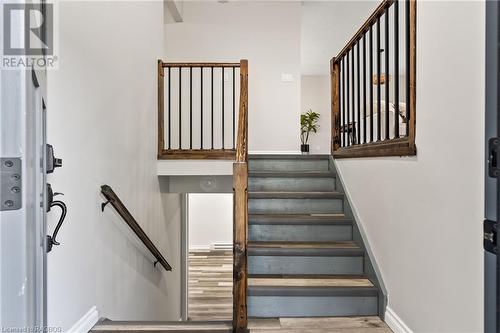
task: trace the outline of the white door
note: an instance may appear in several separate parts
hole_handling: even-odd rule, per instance
[[[46,323],[46,230],[45,226],[46,204],[46,189],[45,174],[46,162],[45,127],[46,107],[45,72],[26,68],[0,70],[0,104],[1,108],[0,123],[1,136],[0,141],[1,175],[0,210],[0,326],[3,330],[29,332],[42,331],[32,329],[45,327]],[[23,40],[23,22],[13,25],[9,33],[12,40]]]

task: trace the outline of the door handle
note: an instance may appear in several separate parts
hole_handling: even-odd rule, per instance
[[[59,207],[61,210],[61,215],[52,235],[46,235],[47,247],[47,253],[51,251],[54,245],[60,245],[56,238],[59,231],[65,219],[67,212],[67,208],[64,202],[60,200],[53,201],[53,197],[59,195],[64,195],[61,193],[53,192],[50,184],[47,184],[47,197],[48,199],[47,212],[50,212],[52,207]]]

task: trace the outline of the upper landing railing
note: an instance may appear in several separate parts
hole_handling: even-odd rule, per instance
[[[237,140],[245,140],[241,143],[246,147],[246,133],[248,94],[247,89],[248,73],[247,60],[242,60],[238,63],[169,63],[158,60],[158,159],[224,159],[233,160],[237,158]],[[243,156],[247,153],[240,151]]]
[[[350,157],[416,155],[415,141],[416,99],[416,0],[384,0],[376,9],[337,56],[331,60],[332,116],[332,155],[337,158]]]

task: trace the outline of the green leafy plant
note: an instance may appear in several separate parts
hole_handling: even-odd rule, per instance
[[[309,109],[310,110],[306,112],[301,114],[300,118],[301,130],[301,141],[303,145],[307,144],[309,138],[309,134],[312,132],[316,134],[319,128],[318,122],[320,117],[320,114]]]

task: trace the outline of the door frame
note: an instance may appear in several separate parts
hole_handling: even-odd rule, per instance
[[[499,13],[500,7],[498,1],[485,1],[486,16],[485,61],[485,155],[489,160],[489,139],[495,137],[500,137],[498,131],[500,127],[498,123],[500,119],[499,113],[498,94],[498,60],[499,56],[498,47],[499,35],[498,37],[499,19]],[[500,310],[499,301],[500,282],[498,270],[500,266],[500,256],[485,251],[484,258],[484,332],[489,333],[500,332],[500,318],[498,314]],[[485,185],[485,219],[493,221],[497,221],[500,214],[499,210],[500,206],[498,201],[500,190],[500,182],[495,178],[489,177],[489,163],[485,163],[484,179]]]

